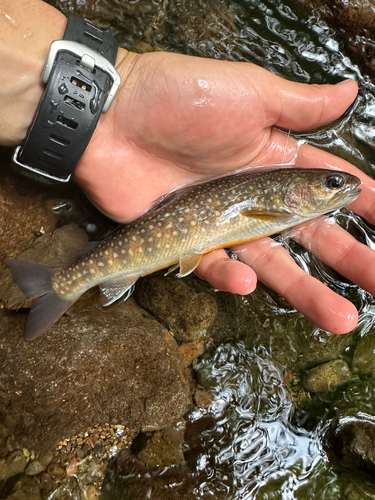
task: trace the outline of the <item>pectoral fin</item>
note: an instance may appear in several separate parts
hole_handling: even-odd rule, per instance
[[[179,262],[179,266],[180,270],[178,275],[179,279],[187,275],[194,271],[199,264],[202,257],[202,254],[190,253],[192,254],[185,254],[181,256],[180,257]]]
[[[276,210],[272,211],[259,209],[259,207],[252,207],[254,208],[249,207],[242,210],[240,214],[247,217],[251,217],[260,221],[279,222],[287,222],[293,215],[291,212],[285,209]]]
[[[133,286],[140,276],[138,275],[120,275],[102,282],[99,286],[102,294],[102,306],[109,306],[125,294],[127,294],[127,298],[130,296],[133,290]]]

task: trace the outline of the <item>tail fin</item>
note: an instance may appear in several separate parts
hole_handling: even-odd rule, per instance
[[[37,299],[32,305],[30,311],[27,324],[26,340],[32,340],[44,334],[67,310],[75,301],[67,301],[59,297],[52,288],[51,279],[54,266],[48,266],[17,259],[7,259],[6,261],[11,271],[13,279],[28,299]]]

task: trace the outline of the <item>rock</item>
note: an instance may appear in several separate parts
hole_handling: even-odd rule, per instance
[[[2,368],[0,375],[0,419],[22,445],[38,452],[49,449],[64,437],[78,434],[88,428],[103,422],[126,425],[134,436],[141,430],[149,431],[158,430],[173,424],[188,410],[192,403],[183,360],[173,336],[156,321],[145,316],[145,312],[131,299],[119,306],[103,310],[95,303],[71,316],[63,316],[46,335],[32,342],[24,341],[25,317],[0,310],[0,361]]]
[[[203,354],[205,349],[204,342],[199,340],[198,340],[184,344],[180,347],[180,351],[182,355],[184,362],[184,364],[187,368],[194,360],[195,359]]]
[[[39,455],[38,457],[38,461],[43,465],[44,469],[50,464],[53,459],[54,455],[52,451],[51,450],[47,450]]]
[[[342,467],[351,471],[364,472],[368,474],[373,478],[375,473],[375,421],[373,416],[362,414],[355,416],[348,416],[334,419],[331,424],[324,438],[324,445],[330,459],[337,463]]]
[[[375,350],[375,334],[368,334],[359,339],[354,352],[352,364],[353,368],[357,369],[361,373],[375,373],[375,358],[374,354]]]
[[[25,470],[26,464],[26,459],[24,455],[22,450],[16,450],[11,453],[5,458],[0,460],[0,481],[4,481],[11,477],[21,473]]]
[[[136,287],[135,294],[135,298],[140,305],[150,311],[172,331],[178,343],[189,342],[197,340],[209,340],[209,335],[208,331],[215,321],[218,311],[216,300],[207,293],[198,291],[191,287],[186,280],[180,280],[173,277],[154,276],[142,279]]]
[[[320,365],[307,371],[303,380],[303,386],[305,390],[312,392],[320,392],[333,390],[347,382],[358,379],[358,377],[351,372],[346,362],[340,359],[338,360],[334,360]]]
[[[200,408],[208,409],[214,400],[214,396],[210,393],[207,391],[201,389],[197,389],[194,394],[194,398],[196,405]]]
[[[51,462],[48,467],[47,469],[47,473],[55,482],[59,482],[63,480],[65,478],[66,474],[65,468],[60,465],[60,464],[55,462]]]
[[[38,460],[34,460],[30,461],[26,468],[25,473],[30,476],[34,476],[39,474],[44,471],[45,467],[45,466],[41,464]]]
[[[40,488],[35,478],[28,476],[22,476],[16,483],[13,491],[10,495],[5,498],[8,500],[42,500],[41,491],[40,493]]]
[[[160,431],[155,431],[143,450],[138,453],[137,457],[140,462],[152,467],[156,467],[174,465],[181,465],[184,461],[184,457],[182,449],[183,445],[185,428],[183,424],[178,425],[166,428]]]
[[[75,261],[84,253],[88,243],[88,237],[86,233],[75,224],[68,224],[50,233],[46,233],[35,240],[31,246],[19,254],[17,258],[33,262],[36,262],[48,265],[66,265]],[[11,274],[7,266],[4,264],[1,272],[0,270],[0,299],[8,309],[17,309],[21,307],[28,307],[31,302],[26,300],[23,294],[20,290],[13,282]]]

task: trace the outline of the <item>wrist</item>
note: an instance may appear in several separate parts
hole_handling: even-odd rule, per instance
[[[8,0],[3,8],[3,15],[0,19],[0,107],[2,111],[2,120],[0,124],[0,145],[13,146],[21,143],[32,120],[43,93],[43,86],[41,82],[41,75],[48,56],[50,46],[53,41],[62,38],[66,25],[66,17],[54,8],[42,1],[36,0]]]

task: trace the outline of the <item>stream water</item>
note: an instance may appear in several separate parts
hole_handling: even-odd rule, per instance
[[[237,299],[237,306],[242,314],[233,328],[232,340],[209,350],[194,366],[200,384],[214,395],[215,400],[209,409],[196,409],[188,416],[189,426],[199,434],[199,446],[186,445],[185,454],[189,471],[185,479],[166,481],[164,489],[154,489],[154,482],[167,473],[165,468],[151,474],[130,473],[125,477],[114,474],[106,478],[102,499],[136,500],[146,498],[156,500],[177,498],[185,480],[191,485],[189,498],[206,499],[249,500],[375,499],[375,484],[344,471],[328,461],[321,443],[322,431],[336,415],[350,413],[353,409],[375,415],[374,399],[375,383],[372,377],[360,378],[335,391],[315,396],[313,403],[307,398],[299,406],[285,387],[284,376],[295,362],[303,370],[326,358],[320,353],[336,349],[350,357],[356,337],[338,341],[316,328],[273,293],[261,287],[253,296]],[[375,174],[374,151],[375,87],[344,51],[342,41],[317,15],[293,1],[269,0],[207,1],[108,1],[88,2],[61,0],[59,7],[88,17],[110,21],[122,45],[130,50],[143,50],[148,46],[200,56],[254,62],[283,77],[304,83],[335,83],[344,78],[354,78],[360,84],[361,92],[355,103],[343,117],[329,126],[307,133],[295,135],[309,143],[343,157],[369,174]],[[305,270],[354,302],[360,311],[360,323],[355,335],[360,336],[372,329],[375,317],[373,297],[336,274],[294,242],[285,243],[298,262]],[[335,217],[343,227],[375,249],[374,228],[344,209]],[[312,336],[317,341],[313,348],[308,340]]]

